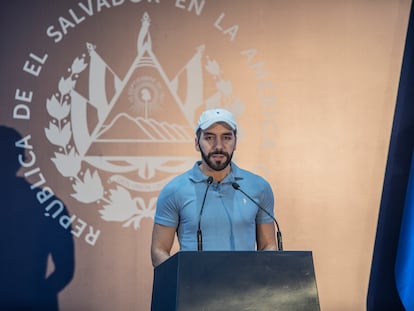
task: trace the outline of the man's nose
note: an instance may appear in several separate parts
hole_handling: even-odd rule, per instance
[[[215,146],[217,150],[224,150],[224,147],[225,143],[224,139],[220,138],[217,138],[216,141],[216,146]]]
[[[223,150],[224,144],[223,145],[223,140],[221,138],[217,138],[215,141],[215,146],[214,146],[216,150]]]

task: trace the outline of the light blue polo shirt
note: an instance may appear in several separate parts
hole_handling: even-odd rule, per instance
[[[201,218],[201,227],[203,239],[203,250],[256,250],[256,223],[261,224],[273,222],[272,218],[260,209],[241,192],[232,187],[232,182],[237,182],[242,190],[273,216],[274,198],[272,190],[268,182],[261,177],[246,170],[241,169],[232,162],[230,174],[219,183],[213,181],[208,190]],[[162,190],[158,198],[154,221],[158,224],[176,228],[181,251],[192,251],[197,250],[197,236],[198,224],[203,197],[208,185],[207,176],[202,173],[199,167],[199,161],[190,170],[174,178]]]

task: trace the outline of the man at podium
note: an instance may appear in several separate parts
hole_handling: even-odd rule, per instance
[[[231,112],[223,109],[211,109],[203,112],[198,121],[195,133],[195,149],[200,152],[201,160],[196,162],[192,168],[170,181],[162,190],[159,195],[155,214],[151,248],[152,266],[157,266],[169,258],[175,235],[177,236],[181,251],[214,251],[277,250],[274,221],[274,197],[270,184],[263,178],[239,167],[231,160],[237,144],[237,124]]]

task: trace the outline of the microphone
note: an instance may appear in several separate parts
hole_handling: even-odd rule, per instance
[[[209,176],[207,180],[206,179],[207,185],[204,195],[200,211],[198,222],[197,239],[198,251],[202,251],[203,247],[202,242],[201,220],[201,218],[205,202],[207,193],[209,188],[213,181],[213,177]]]
[[[266,210],[262,207],[251,197],[245,192],[241,189],[239,184],[235,182],[233,182],[232,185],[233,188],[241,192],[251,201],[260,209],[265,212],[268,216],[270,216],[276,225],[277,231],[277,243],[278,249],[279,251],[283,251],[283,247],[282,236],[277,220]]]

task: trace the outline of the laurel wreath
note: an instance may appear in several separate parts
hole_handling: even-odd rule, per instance
[[[79,75],[86,69],[88,65],[85,61],[85,53],[81,57],[76,57],[68,69],[69,75],[66,77],[62,76],[59,81],[58,86],[58,91],[46,100],[46,105],[47,111],[51,118],[49,125],[45,130],[45,135],[49,142],[58,147],[58,150],[51,159],[54,164],[61,175],[71,180],[74,193],[70,194],[73,198],[82,203],[87,204],[96,203],[103,208],[99,211],[102,219],[109,221],[122,222],[124,227],[128,227],[133,226],[135,230],[139,229],[142,218],[153,218],[155,210],[156,197],[151,197],[147,206],[143,197],[132,197],[129,191],[118,184],[115,189],[109,189],[109,195],[105,190],[100,176],[97,170],[92,171],[88,168],[82,171],[82,164],[84,161],[84,156],[80,155],[73,142],[72,127],[70,116],[73,94]]]

